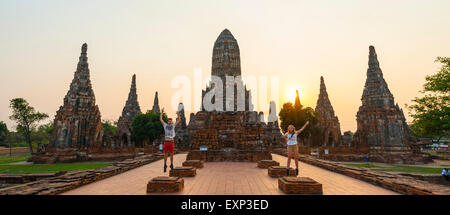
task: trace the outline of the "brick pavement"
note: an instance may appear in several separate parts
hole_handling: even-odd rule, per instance
[[[266,169],[261,169],[256,167],[256,163],[246,162],[207,162],[203,168],[197,170],[197,176],[185,178],[185,187],[183,191],[175,194],[192,195],[207,194],[242,195],[246,194],[251,195],[277,195],[285,193],[278,190],[277,179],[269,177]],[[155,162],[100,181],[63,193],[64,195],[146,195],[146,186],[148,181],[152,178],[161,175],[168,175],[168,172],[163,174],[163,159]],[[392,191],[346,176],[300,162],[300,175],[310,177],[323,184],[323,190],[325,195],[387,195],[398,194]],[[174,156],[174,165],[179,167],[186,158],[186,154],[178,154]],[[273,159],[279,161],[281,165],[285,165],[287,158],[279,155],[273,154]],[[294,161],[290,163],[294,168]]]

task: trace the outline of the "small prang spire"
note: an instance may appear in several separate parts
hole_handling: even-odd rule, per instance
[[[86,54],[87,52],[87,43],[85,43],[82,45],[81,52],[82,54]]]
[[[160,113],[159,102],[158,96],[158,92],[156,90],[155,94],[154,103],[152,110],[154,113]]]
[[[302,106],[300,102],[299,95],[299,93],[297,89],[296,91],[296,96],[295,100],[294,107],[301,107]]]
[[[378,61],[376,52],[374,46],[370,45],[372,46],[369,46],[369,62],[368,64],[370,69],[378,69],[379,67],[379,63]]]

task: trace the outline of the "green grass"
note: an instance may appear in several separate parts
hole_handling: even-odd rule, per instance
[[[367,164],[365,163],[344,163],[344,165],[357,167],[361,167],[366,168],[367,166]],[[380,166],[369,163],[369,168],[383,168],[383,166]]]
[[[111,163],[73,163],[69,164],[36,164],[14,165],[8,165],[0,164],[0,174],[21,174],[42,173],[55,173],[61,171],[74,171],[79,170],[94,169],[103,167],[111,165]]]
[[[17,142],[11,143],[11,145],[13,148],[16,147],[29,147],[28,142],[27,144],[24,140],[23,142]],[[32,144],[33,148],[39,147],[37,146],[39,145],[38,142],[32,142]],[[49,142],[42,142],[39,144],[46,144]],[[9,143],[4,147],[9,148]]]
[[[426,152],[424,153],[428,154],[432,156],[435,156],[439,158],[447,158],[448,156],[447,155],[439,154],[435,152]]]
[[[439,174],[441,173],[443,168],[423,167],[414,166],[396,165],[389,165],[383,166],[379,165],[369,164],[369,169],[375,171],[396,172],[410,173],[429,174]],[[351,166],[367,168],[367,164],[351,163],[346,163],[343,165]]]
[[[0,157],[0,165],[4,164],[8,164],[18,162],[25,161],[31,156],[29,155],[24,155],[20,156],[4,156]]]

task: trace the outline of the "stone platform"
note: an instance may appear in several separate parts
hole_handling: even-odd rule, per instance
[[[181,177],[177,177],[158,176],[149,181],[147,185],[147,193],[153,193],[157,192],[162,193],[177,192],[181,191],[184,187],[184,181]]]
[[[174,176],[179,177],[192,177],[196,176],[196,168],[192,167],[176,167],[171,171],[169,172],[169,176],[174,177]]]
[[[286,193],[291,194],[317,195],[323,195],[322,184],[319,183],[310,178],[306,177],[301,177],[283,176],[278,179],[278,185],[279,189]]]
[[[280,165],[279,162],[272,160],[260,160],[257,164],[258,167],[261,168],[267,169],[268,168],[272,166],[278,166]]]
[[[275,177],[286,176],[286,172],[287,167],[285,166],[272,166],[268,168],[268,175],[271,177]],[[289,168],[289,175],[293,176],[296,175],[295,169],[291,168]]]
[[[204,162],[200,160],[187,160],[183,162],[182,166],[184,167],[188,167],[203,168],[204,166]]]
[[[228,150],[224,149],[222,150],[210,150],[206,151],[196,150],[191,150],[187,156],[187,160],[201,160],[207,162],[235,161],[236,162],[256,162],[262,160],[271,160],[272,156],[269,152],[265,151],[257,150],[238,150],[234,149]]]

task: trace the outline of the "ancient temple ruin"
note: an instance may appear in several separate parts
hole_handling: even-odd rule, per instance
[[[283,144],[285,140],[283,134],[282,136],[281,130],[279,126],[276,107],[276,103],[273,101],[270,102],[270,107],[268,116],[267,125],[265,130],[266,136],[266,140],[265,140],[269,147],[280,147],[282,142]]]
[[[250,92],[243,83],[241,75],[240,58],[240,53],[238,44],[236,40],[229,30],[225,29],[221,33],[215,42],[213,50],[211,75],[212,79],[206,89],[202,91],[202,110],[213,111],[205,103],[206,100],[211,101],[214,105],[215,110],[222,111],[249,111],[253,110],[253,106],[251,102],[251,97]],[[221,86],[214,82],[215,78],[219,79],[223,85]],[[214,92],[217,92],[210,97],[206,97]],[[222,100],[222,102],[215,102],[216,98],[218,100]]]
[[[156,113],[160,113],[159,101],[158,96],[158,92],[155,92],[154,103],[152,109],[153,112]]]
[[[175,135],[174,141],[176,145],[177,149],[181,149],[183,151],[189,150],[191,145],[191,141],[187,126],[185,114],[184,107],[183,103],[179,103],[178,107],[178,111],[180,116],[181,121],[179,125],[175,127]]]
[[[329,99],[323,77],[321,75],[320,80],[320,91],[317,102],[315,110],[317,117],[318,122],[317,124],[320,130],[320,134],[317,139],[318,143],[317,146],[340,146],[342,137],[341,134],[340,125],[338,117],[336,116],[333,108]]]
[[[219,161],[233,160],[231,161],[256,161],[266,159],[271,159],[271,155],[266,147],[269,145],[281,145],[280,138],[274,134],[271,134],[270,138],[265,134],[269,131],[275,133],[275,124],[271,124],[271,129],[267,130],[266,123],[262,120],[263,114],[252,110],[253,106],[251,102],[251,93],[246,88],[241,79],[240,54],[237,42],[229,30],[225,29],[219,36],[214,45],[213,51],[211,77],[217,77],[223,82],[222,86],[218,85],[212,80],[210,84],[206,89],[202,91],[202,106],[201,110],[195,114],[191,114],[190,122],[188,128],[192,143],[191,150],[186,158],[190,160]],[[213,104],[214,108],[211,110],[205,102]],[[213,96],[207,97],[211,92]],[[275,141],[272,137],[276,136]]]
[[[104,160],[124,158],[134,156],[134,146],[118,146],[116,138],[104,135],[101,121],[101,117],[99,109],[95,102],[95,98],[90,79],[90,73],[88,65],[87,48],[87,44],[82,44],[81,53],[77,67],[67,95],[64,98],[64,102],[57,112],[54,121],[54,125],[53,134],[49,145],[42,149],[32,157],[33,162],[38,163],[42,163],[71,162],[89,160]]]
[[[369,59],[367,73],[367,77],[361,100],[362,104],[357,113],[357,130],[353,139],[355,147],[370,147],[369,157],[371,161],[395,163],[424,163],[424,158],[414,140],[406,123],[403,111],[398,105],[394,103],[394,98],[388,87],[386,81],[384,80],[382,71],[379,66],[377,55],[373,46],[369,46]]]
[[[119,118],[117,124],[117,135],[120,141],[119,144],[121,146],[131,146],[135,144],[134,136],[132,130],[132,124],[133,120],[141,111],[138,101],[136,89],[136,75],[132,75],[132,81],[128,98],[123,109],[122,114]]]

